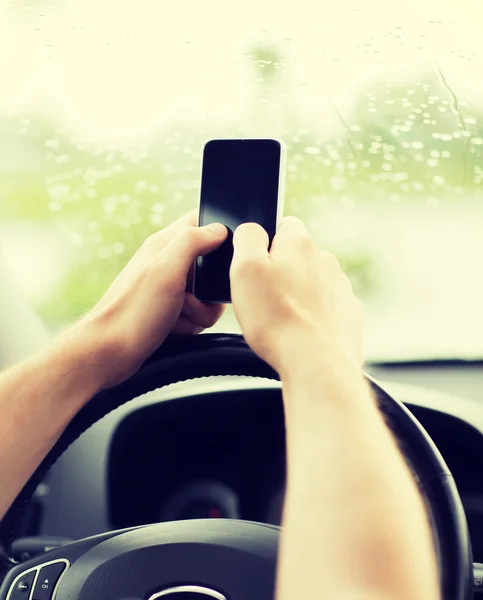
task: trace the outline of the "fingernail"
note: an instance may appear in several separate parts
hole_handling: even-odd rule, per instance
[[[226,232],[226,228],[223,224],[219,223],[213,223],[207,226],[208,229],[218,236],[224,235]]]

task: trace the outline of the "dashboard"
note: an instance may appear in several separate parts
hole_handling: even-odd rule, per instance
[[[153,392],[120,408],[97,424],[77,441],[52,470],[46,483],[48,490],[43,500],[41,533],[79,538],[104,531],[162,521],[196,518],[239,518],[280,525],[285,487],[285,434],[280,385],[276,382],[246,378],[224,377],[176,385]],[[396,370],[383,372],[387,380],[383,384],[392,394],[404,400],[432,437],[452,471],[464,504],[470,528],[475,560],[483,561],[483,399],[456,396],[447,392],[401,383],[408,373]],[[483,384],[483,370],[478,369],[470,375]]]
[[[171,403],[161,403],[141,408],[125,417],[115,430],[110,447],[108,462],[108,499],[110,520],[114,529],[159,521],[207,517],[238,518],[280,524],[280,516],[274,513],[274,505],[283,488],[285,477],[285,455],[283,413],[279,389],[252,392],[249,399],[246,391],[238,390],[228,394],[212,393],[201,401],[195,395]]]

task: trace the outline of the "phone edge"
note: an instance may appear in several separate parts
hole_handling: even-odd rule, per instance
[[[251,140],[270,139],[278,143],[280,147],[280,156],[277,203],[276,226],[276,231],[278,231],[284,216],[285,190],[286,178],[287,146],[281,138],[238,138],[244,140]],[[205,149],[209,142],[220,140],[221,142],[235,138],[213,138],[206,141],[203,145],[203,150],[200,171],[200,188],[198,198],[198,206],[197,227],[200,227],[201,213],[201,200],[203,180],[203,166],[205,155]],[[207,304],[232,304],[231,300],[206,300],[199,298],[195,295],[196,283],[197,265],[198,257],[195,261],[193,269],[193,279],[190,291],[198,300]]]

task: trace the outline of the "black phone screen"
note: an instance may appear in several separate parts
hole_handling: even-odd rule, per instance
[[[219,221],[229,229],[228,237],[221,247],[208,255],[198,258],[196,265],[194,291],[196,297],[207,302],[227,302],[231,301],[229,271],[233,253],[232,237],[236,227],[245,222],[257,222],[267,231],[271,243],[276,231],[280,179],[281,143],[270,139],[258,140],[213,140],[207,143],[204,149],[201,188],[199,226]]]

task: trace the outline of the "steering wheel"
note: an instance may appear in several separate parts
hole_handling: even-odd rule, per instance
[[[23,510],[47,471],[76,438],[109,412],[144,393],[178,381],[219,375],[248,376],[278,379],[277,374],[250,350],[241,336],[205,334],[195,337],[169,338],[134,376],[117,387],[101,392],[76,415],[15,500],[0,525],[1,577],[0,600],[80,600],[270,600],[274,597],[277,554],[280,532],[278,527],[238,520],[197,520],[160,523],[105,533],[74,542],[18,565],[10,556],[10,547]],[[390,396],[373,380],[368,378],[377,400],[408,461],[428,509],[438,558],[443,600],[469,600],[472,596],[472,554],[464,511],[453,479],[437,448],[420,424],[403,404]]]

